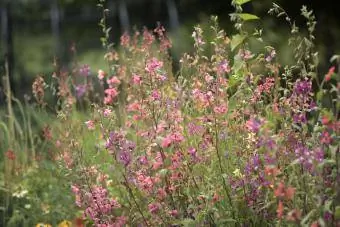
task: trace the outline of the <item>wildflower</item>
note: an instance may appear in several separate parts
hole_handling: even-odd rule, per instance
[[[289,200],[293,199],[295,192],[296,189],[292,187],[290,187],[286,188],[283,182],[280,182],[277,188],[275,189],[274,194],[274,195],[279,198],[284,198],[288,200]]]
[[[118,85],[122,82],[115,76],[111,77],[111,78],[107,80],[107,84],[110,86]]]
[[[196,30],[192,33],[192,37],[194,38],[196,48],[197,47],[199,47],[205,44],[204,40],[203,42],[203,37],[202,33],[203,33],[202,29],[198,26],[197,25],[194,29]]]
[[[132,81],[134,85],[141,85],[142,81],[141,76],[134,74],[132,77]]]
[[[274,57],[275,59],[276,53],[277,52],[273,49],[272,49],[265,59],[267,62],[271,62]]]
[[[146,29],[144,29],[143,34],[143,41],[142,48],[145,49],[149,48],[151,44],[152,44],[155,39],[155,37]]]
[[[163,66],[163,62],[158,60],[157,58],[151,58],[153,59],[149,59],[146,64],[145,70],[149,73],[154,73],[158,70]]]
[[[161,200],[163,200],[166,196],[167,194],[164,188],[159,188],[157,191],[157,198]]]
[[[83,97],[85,95],[87,88],[87,86],[85,85],[77,85],[75,88],[76,93],[76,97],[79,98]]]
[[[197,150],[194,148],[192,147],[188,149],[188,153],[190,154],[192,158],[195,158],[197,154]]]
[[[251,55],[253,54],[248,50],[240,49],[238,55],[242,58],[240,59],[246,60],[250,59],[255,55]]]
[[[157,90],[153,90],[151,94],[151,96],[153,101],[158,100],[162,99],[161,98],[161,95],[159,91]]]
[[[321,123],[324,125],[328,125],[331,121],[329,117],[325,115],[321,117]]]
[[[287,221],[289,221],[298,222],[301,218],[301,211],[296,209],[294,209],[287,214],[287,219],[286,217]]]
[[[319,221],[314,221],[311,225],[310,227],[320,227],[320,226],[318,222]]]
[[[89,65],[87,64],[85,64],[81,66],[79,70],[80,75],[85,76],[89,76],[91,72],[90,69]]]
[[[257,133],[259,130],[261,126],[261,122],[258,120],[254,118],[249,119],[246,123],[246,125],[247,129],[251,131],[252,132]]]
[[[207,83],[211,83],[209,82],[213,81],[214,77],[207,73],[206,75],[205,73],[205,80]]]
[[[118,94],[117,90],[114,88],[110,88],[108,89],[107,89],[103,92],[106,92],[104,93],[113,98],[117,96]]]
[[[178,215],[178,211],[176,210],[171,210],[170,212],[169,210],[169,215],[174,216],[172,217],[177,217]]]
[[[184,136],[179,132],[175,132],[171,134],[171,140],[174,142],[179,143],[183,141],[184,140]]]
[[[103,80],[106,74],[103,70],[98,70],[98,76],[97,76],[99,80]]]
[[[298,79],[295,83],[294,86],[294,93],[297,95],[305,95],[309,94],[312,90],[312,83],[311,81],[307,79],[303,80]]]
[[[335,69],[335,66],[332,66],[329,70],[328,72],[325,76],[325,81],[329,81],[334,73]]]
[[[164,148],[169,147],[171,145],[172,141],[171,136],[169,136],[165,137],[162,141],[161,146]]]
[[[117,217],[113,226],[117,227],[121,227],[126,226],[126,223],[128,218],[125,216],[120,216],[118,217]]]
[[[127,32],[123,32],[125,33],[120,37],[120,42],[121,46],[126,47],[128,47],[130,43],[130,37],[128,33]]]
[[[149,204],[148,207],[150,213],[154,214],[158,212],[160,208],[160,205],[157,203],[151,203],[153,204]]]
[[[333,217],[332,213],[331,213],[327,211],[326,211],[323,216],[326,222],[327,221],[331,221],[333,218]]]
[[[223,105],[215,106],[214,108],[214,112],[217,114],[222,114],[226,113],[228,109],[226,104],[221,104]]]
[[[307,121],[306,115],[305,113],[301,113],[299,114],[295,114],[293,115],[293,119],[294,123],[306,123]]]
[[[213,196],[213,202],[218,202],[221,198],[217,192],[215,192]]]
[[[13,150],[9,149],[5,152],[5,155],[8,159],[13,160],[17,159],[16,158],[16,156]]]
[[[112,104],[114,100],[114,98],[118,95],[118,91],[114,88],[109,88],[104,91],[104,92],[106,95],[104,99],[104,104]]]
[[[282,218],[284,210],[283,202],[280,200],[277,208],[277,216],[280,220]]]
[[[130,164],[131,160],[131,156],[130,152],[124,150],[120,152],[119,157],[120,162],[124,165],[127,166]]]
[[[44,80],[42,76],[38,76],[35,80],[32,86],[32,91],[34,96],[39,104],[43,104],[44,94],[45,94],[44,90],[46,85]]]
[[[233,173],[235,177],[239,177],[242,178],[243,176],[241,172],[240,173],[240,168],[239,170],[238,168],[234,170]]]
[[[321,133],[320,137],[320,141],[322,144],[326,144],[327,145],[331,144],[332,140],[332,138],[329,133],[328,131],[325,131]]]
[[[85,123],[88,129],[90,130],[94,130],[95,129],[95,125],[93,120],[88,120],[90,121],[86,121]]]
[[[37,226],[35,227],[52,227],[52,225],[43,223],[39,223],[35,225]]]
[[[220,74],[225,73],[229,73],[231,69],[229,65],[229,62],[226,60],[222,60],[218,65],[217,72]]]
[[[104,109],[103,113],[104,117],[108,117],[110,114],[111,116],[112,110],[107,108],[105,109]]]
[[[266,175],[276,177],[279,173],[280,175],[280,170],[278,168],[269,166],[265,166],[265,173]]]
[[[72,226],[72,223],[69,221],[65,220],[63,221],[57,225],[59,226],[57,227],[67,227]]]

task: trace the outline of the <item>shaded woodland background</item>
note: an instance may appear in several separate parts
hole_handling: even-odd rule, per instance
[[[93,73],[103,66],[103,49],[99,39],[102,35],[98,23],[102,14],[96,5],[98,0],[1,0],[0,5],[1,30],[0,51],[0,74],[4,74],[5,55],[9,59],[10,67],[11,85],[15,95],[22,99],[25,93],[30,93],[32,80],[38,74],[48,75],[52,73],[53,67],[52,63],[55,56],[66,66],[71,60],[70,47],[75,45],[77,49],[77,57],[80,64],[89,64]],[[110,11],[107,24],[112,27],[111,41],[118,44],[120,35],[125,31],[132,33],[134,29],[141,29],[145,26],[151,29],[159,22],[166,27],[173,43],[172,55],[176,62],[183,52],[190,52],[192,44],[191,35],[194,24],[206,24],[209,19],[210,15],[218,15],[221,26],[231,35],[234,31],[228,14],[234,11],[230,0],[106,0],[107,7]],[[340,53],[340,18],[333,1],[329,0],[298,0],[292,1],[278,0],[274,2],[282,6],[292,18],[296,19],[297,24],[304,28],[304,22],[300,14],[300,9],[303,4],[314,10],[318,24],[316,28],[316,41],[318,50],[320,54],[320,70],[326,71],[330,64],[329,59],[332,55]],[[287,46],[287,41],[289,34],[289,28],[283,21],[269,16],[267,12],[272,4],[272,0],[258,0],[244,5],[244,11],[253,13],[261,17],[261,25],[264,29],[264,37],[283,53]],[[0,101],[2,106],[5,100],[2,87],[0,85]],[[286,60],[288,64],[291,59],[288,55]]]

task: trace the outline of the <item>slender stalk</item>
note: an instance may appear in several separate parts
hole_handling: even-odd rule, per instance
[[[149,225],[139,205],[137,202],[132,190],[131,187],[130,187],[126,177],[124,173],[123,175],[125,182],[124,186],[128,189],[128,191],[134,202],[138,210],[141,215],[146,226],[150,226]]]

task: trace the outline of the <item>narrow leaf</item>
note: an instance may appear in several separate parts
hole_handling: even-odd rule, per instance
[[[242,20],[246,21],[251,20],[255,20],[260,19],[259,17],[253,14],[245,13],[233,13],[229,15],[232,16],[237,16],[241,18]]]
[[[248,2],[253,1],[251,0],[234,0],[234,3],[238,5],[242,5]]]

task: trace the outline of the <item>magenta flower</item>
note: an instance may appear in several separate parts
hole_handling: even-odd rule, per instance
[[[141,85],[142,84],[142,80],[141,76],[134,74],[132,77],[132,81],[134,85]]]
[[[172,142],[172,140],[171,136],[169,136],[165,137],[162,141],[161,146],[164,148],[166,148],[170,146]]]
[[[79,70],[80,75],[85,76],[89,76],[91,73],[89,65],[85,64],[81,66]]]
[[[152,203],[148,205],[149,212],[153,214],[155,214],[159,211],[160,207],[160,204],[156,203]]]
[[[90,130],[94,130],[95,129],[95,125],[93,120],[88,120],[90,121],[86,121],[85,123],[88,129]]]
[[[154,73],[158,70],[163,66],[163,62],[161,61],[157,61],[159,60],[155,58],[151,58],[153,59],[148,60],[146,64],[145,70],[149,73]]]
[[[262,125],[260,121],[254,118],[249,119],[246,123],[246,126],[249,131],[256,133],[258,132],[261,126]]]

